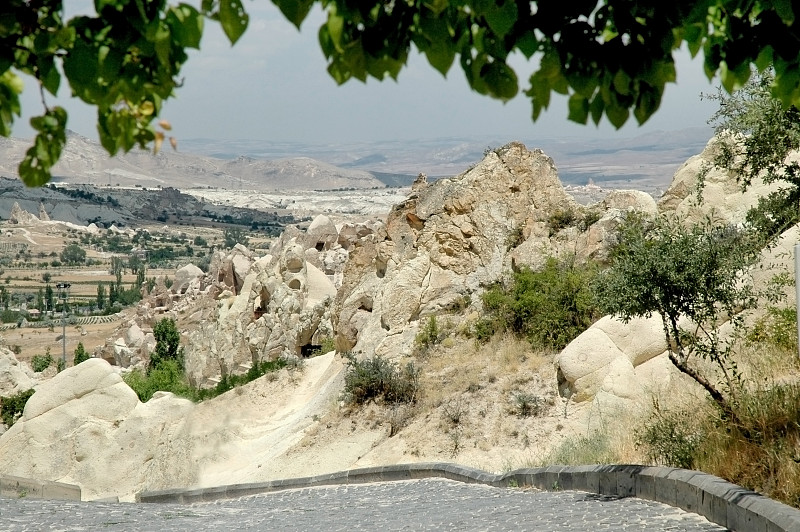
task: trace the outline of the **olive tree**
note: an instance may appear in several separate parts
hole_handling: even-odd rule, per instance
[[[60,255],[61,261],[66,264],[81,264],[85,262],[86,258],[86,251],[77,244],[73,243],[66,246],[62,251]]]
[[[737,374],[735,364],[731,358],[734,338],[720,336],[720,326],[729,319],[735,327],[743,322],[742,310],[755,307],[758,298],[751,285],[743,281],[742,273],[755,262],[759,252],[758,240],[749,232],[729,226],[718,226],[709,221],[688,228],[677,222],[666,219],[648,220],[638,216],[629,216],[619,229],[618,243],[612,250],[610,267],[598,275],[598,299],[605,311],[627,321],[635,317],[660,316],[671,362],[680,371],[695,380],[726,413],[731,414],[730,401],[735,398]],[[709,359],[717,369],[719,380],[697,366],[697,358]]]
[[[795,5],[785,0],[713,0],[689,1],[636,0],[524,1],[504,0],[407,0],[388,2],[373,0],[273,0],[289,21],[299,27],[317,3],[328,14],[317,35],[331,75],[339,84],[351,80],[397,78],[413,48],[423,53],[432,67],[446,75],[457,61],[472,90],[505,101],[522,92],[531,100],[533,120],[549,105],[552,92],[568,95],[569,119],[582,123],[606,118],[618,128],[632,116],[642,124],[658,109],[667,84],[677,80],[673,53],[685,44],[694,56],[702,51],[706,76],[719,74],[725,91],[731,92],[748,82],[753,66],[760,72],[772,64],[775,74],[770,91],[785,106],[800,102],[800,24],[796,24]],[[206,19],[219,23],[232,44],[246,31],[250,19],[241,0],[201,0],[199,7],[165,0],[95,0],[95,13],[65,19],[63,0],[5,0],[0,6],[0,135],[8,137],[15,117],[21,115],[22,73],[35,77],[42,95],[43,113],[30,121],[37,134],[19,166],[20,177],[30,186],[46,184],[66,142],[67,112],[61,107],[47,105],[46,94],[55,95],[65,79],[73,95],[97,109],[97,126],[101,144],[110,154],[150,145],[158,151],[170,126],[157,118],[165,101],[174,96],[181,83],[180,72],[188,57],[187,50],[199,47]],[[524,82],[508,62],[513,53],[530,59],[533,72]]]

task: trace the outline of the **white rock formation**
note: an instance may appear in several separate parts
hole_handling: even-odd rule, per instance
[[[719,148],[719,139],[715,137],[711,139],[702,153],[687,160],[675,174],[671,184],[658,203],[660,212],[670,212],[688,223],[699,223],[710,214],[716,221],[737,224],[744,222],[747,211],[758,203],[758,198],[766,195],[780,188],[779,184],[766,185],[759,179],[755,179],[745,192],[743,191],[734,174],[728,170],[715,167],[711,164]],[[697,187],[700,174],[706,170],[703,190],[698,201]]]
[[[34,378],[34,374],[27,365],[19,362],[16,358],[13,352],[5,348],[0,347],[0,397],[7,397],[32,388],[38,383]]]
[[[560,393],[578,402],[592,399],[599,391],[624,399],[643,399],[648,392],[653,392],[668,385],[673,369],[669,369],[670,362],[664,358],[667,348],[660,316],[634,319],[626,324],[609,316],[602,318],[565,347],[556,359]],[[655,379],[639,379],[643,375],[651,376]]]
[[[92,359],[66,370],[40,385],[27,403],[22,417],[0,437],[0,471],[6,474],[81,485],[84,500],[115,496],[130,501],[138,491],[180,487],[221,485],[258,479],[259,468],[286,452],[302,438],[313,417],[324,412],[338,393],[342,363],[331,354],[311,359],[292,382],[285,371],[275,383],[260,378],[237,391],[197,405],[168,393],[159,392],[143,404],[108,363],[100,359]]]
[[[220,268],[219,283],[227,288],[230,281],[234,286],[220,292],[216,306],[200,319],[201,323],[198,328],[190,333],[186,348],[186,368],[191,382],[204,386],[212,384],[223,375],[243,373],[255,362],[283,357],[301,356],[315,345],[320,345],[323,338],[333,336],[329,310],[336,290],[330,278],[314,265],[306,261],[304,247],[293,238],[284,245],[278,256],[268,255],[252,263],[247,272],[226,267]],[[235,265],[235,260],[225,260],[223,264]]]
[[[334,307],[333,316],[339,350],[353,350],[369,355],[398,356],[409,351],[418,327],[427,317],[461,305],[469,298],[475,302],[483,284],[497,280],[514,268],[524,265],[535,267],[542,265],[548,256],[565,256],[577,252],[580,260],[601,253],[610,241],[607,235],[613,219],[581,229],[577,223],[570,227],[554,229],[551,220],[555,212],[573,213],[576,220],[585,218],[588,210],[575,202],[563,189],[552,160],[539,150],[530,151],[521,143],[512,143],[488,154],[477,166],[452,179],[441,179],[430,185],[420,183],[405,202],[395,207],[389,216],[386,228],[364,236],[351,253]],[[612,213],[618,217],[622,209],[634,208],[655,211],[654,201],[639,194],[627,193],[611,196],[608,206],[592,207],[601,214]]]

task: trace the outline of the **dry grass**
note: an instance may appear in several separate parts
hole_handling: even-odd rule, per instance
[[[429,354],[423,365],[423,373],[421,377],[422,404],[430,408],[440,407],[448,398],[467,392],[474,393],[490,385],[499,385],[504,393],[525,390],[526,384],[538,382],[548,382],[555,383],[554,353],[533,350],[529,343],[510,334],[494,336],[487,344],[479,345],[468,339],[440,345]]]

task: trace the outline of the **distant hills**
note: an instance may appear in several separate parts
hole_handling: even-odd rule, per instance
[[[270,160],[240,155],[230,160],[194,153],[164,149],[156,155],[144,150],[137,150],[110,158],[99,144],[73,132],[69,132],[67,144],[61,159],[53,169],[54,182],[100,186],[143,187],[171,187],[180,189],[213,187],[217,188],[253,190],[307,189],[324,190],[346,188],[366,188],[385,187],[384,183],[367,171],[353,168],[342,168],[307,157],[293,157]],[[30,145],[28,140],[0,138],[0,176],[17,177],[17,165]]]
[[[323,144],[253,140],[179,139],[179,151],[164,149],[157,155],[139,150],[110,159],[98,143],[74,133],[69,132],[67,148],[54,172],[55,182],[91,184],[97,186],[173,187],[180,189],[213,187],[234,190],[326,190],[408,186],[419,173],[425,173],[431,178],[457,175],[481,160],[485,152],[514,140],[521,140],[530,148],[540,148],[554,159],[564,184],[583,185],[591,181],[607,188],[636,188],[653,192],[666,187],[679,166],[690,157],[701,152],[714,132],[709,128],[690,128],[677,131],[657,131],[634,137],[513,139],[498,139],[475,136],[446,138]],[[0,175],[15,176],[17,164],[29,146],[29,140],[0,139]]]

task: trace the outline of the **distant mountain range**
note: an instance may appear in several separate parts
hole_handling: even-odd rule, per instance
[[[691,128],[678,131],[655,132],[628,138],[599,138],[493,139],[470,137],[330,144],[252,140],[179,139],[179,151],[164,149],[157,155],[140,150],[110,158],[98,143],[70,131],[62,159],[53,171],[56,182],[93,184],[99,186],[167,186],[181,189],[213,187],[234,190],[310,190],[359,189],[389,186],[408,186],[420,172],[432,177],[454,176],[482,159],[486,150],[498,147],[513,140],[521,140],[530,148],[541,148],[554,159],[561,179],[565,184],[582,185],[591,181],[609,188],[637,188],[652,192],[667,186],[678,167],[690,157],[700,153],[712,135],[711,128]],[[12,177],[17,175],[16,168],[31,141],[0,138],[0,175]]]
[[[474,136],[432,139],[326,144],[260,141],[243,139],[233,140],[189,139],[181,141],[182,150],[220,158],[229,158],[244,154],[251,157],[270,159],[292,157],[300,154],[343,168],[367,170],[389,186],[406,185],[421,171],[431,177],[452,176],[462,172],[482,159],[486,150],[498,147],[514,140],[520,140],[530,148],[539,148],[554,159],[564,184],[583,185],[591,180],[606,187],[623,188],[666,188],[674,173],[688,158],[701,152],[713,134],[712,128],[688,128],[682,130],[653,132],[633,137],[620,138],[611,136],[604,138],[562,138],[552,137],[540,139],[491,138]]]
[[[229,159],[224,159],[166,148],[156,155],[149,151],[137,150],[111,158],[98,143],[69,131],[66,147],[59,162],[53,169],[54,183],[86,184],[105,186],[171,187],[181,189],[206,187],[249,190],[310,189],[323,190],[345,188],[366,188],[385,187],[384,183],[366,170],[342,168],[306,157],[281,158],[276,160],[258,159],[242,155]],[[0,138],[0,176],[17,177],[17,165],[30,145],[28,140]]]

